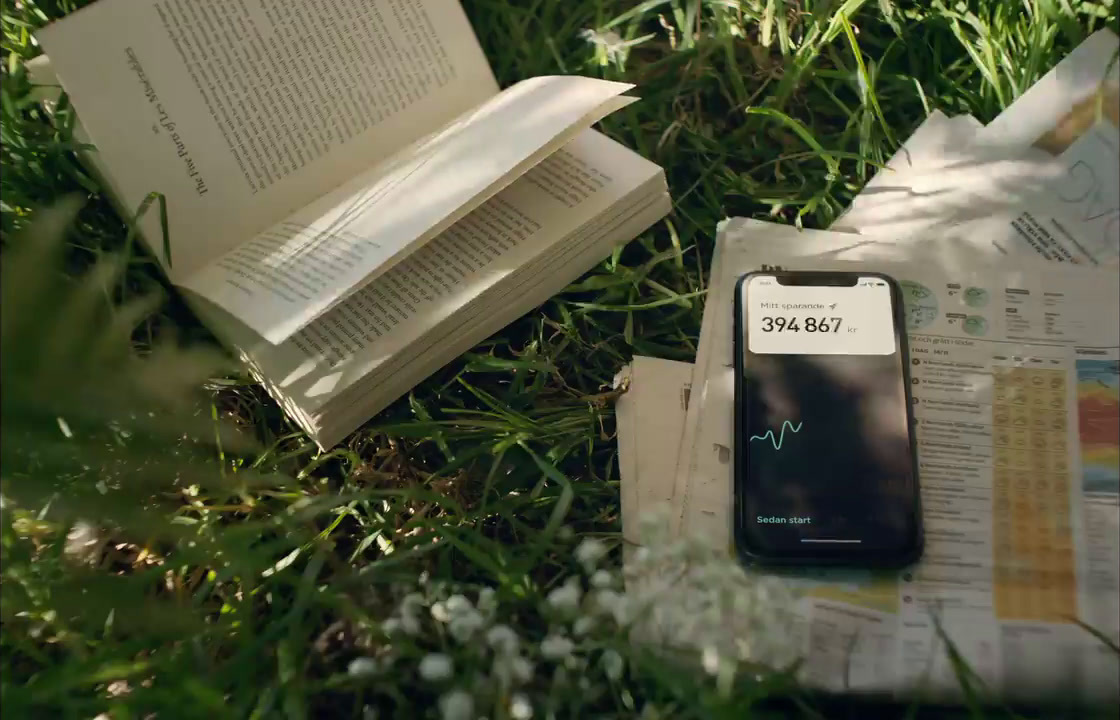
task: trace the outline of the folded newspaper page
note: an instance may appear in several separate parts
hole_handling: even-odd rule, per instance
[[[985,128],[970,118],[947,118],[934,113],[855,200],[834,228],[895,239],[906,238],[920,244],[936,243],[949,225],[956,225],[955,235],[1010,255],[1038,253],[1049,259],[1082,264],[1114,266],[1120,263],[1120,66],[1115,62],[1120,45],[1117,35],[1107,28],[1092,35]]]
[[[935,109],[911,135],[884,167],[878,171],[853,200],[849,208],[832,225],[832,231],[855,232],[889,238],[915,236],[953,221],[957,213],[956,206],[945,202],[944,194],[919,192],[918,188],[929,174],[943,168],[947,158],[959,149],[970,145],[982,124],[971,116],[950,117]]]
[[[737,276],[766,264],[795,269],[875,269],[893,276],[903,285],[913,367],[926,544],[922,562],[901,574],[839,573],[793,580],[808,590],[801,602],[806,681],[836,690],[955,695],[961,687],[942,644],[946,637],[994,693],[1014,699],[1035,700],[1076,691],[1084,701],[1116,701],[1120,695],[1118,655],[1075,622],[1085,622],[1116,642],[1120,631],[1120,277],[1116,273],[1027,260],[1013,264],[992,252],[984,257],[974,245],[944,241],[936,255],[919,253],[913,245],[861,240],[850,235],[808,231],[736,218],[720,228],[718,267],[714,265],[674,486],[674,525],[677,532],[705,537],[717,547],[730,548],[731,462],[733,403],[731,290]],[[646,443],[640,415],[633,431]]]
[[[616,433],[617,455],[620,479],[620,506],[624,548],[634,547],[640,544],[640,537],[638,532],[640,513],[636,497],[639,485],[633,481],[637,476],[637,457],[635,448],[637,433],[630,431],[636,425],[636,418],[633,410],[634,402],[629,390],[632,385],[632,369],[629,365],[622,368],[614,377],[613,388],[623,394],[615,401],[614,410]]]
[[[641,545],[649,542],[650,538],[641,536],[644,530],[662,538],[668,536],[680,442],[685,421],[691,386],[693,364],[636,355],[620,375],[615,387],[626,386],[626,391],[617,401],[615,411],[618,436],[623,535],[628,545]]]
[[[1089,125],[1075,138],[1042,140],[1030,150],[1058,171],[1046,174],[1046,180],[1006,206],[994,205],[985,211],[984,203],[977,203],[967,212],[974,217],[961,220],[950,232],[955,236],[989,242],[1007,255],[1036,253],[1054,261],[1115,267],[1120,261],[1120,130],[1116,117],[1120,96],[1114,93],[1110,97],[1113,113]],[[975,147],[980,147],[984,136],[978,133]]]

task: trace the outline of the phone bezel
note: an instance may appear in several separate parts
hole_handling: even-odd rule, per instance
[[[884,273],[871,271],[792,271],[765,269],[744,274],[736,282],[734,300],[734,425],[735,431],[733,481],[733,537],[736,550],[744,563],[782,566],[809,565],[847,566],[881,568],[901,568],[916,562],[924,551],[924,533],[921,506],[919,469],[911,387],[910,364],[902,294],[897,281]],[[854,286],[858,279],[870,277],[884,280],[890,288],[893,321],[906,401],[907,427],[912,466],[912,530],[907,544],[896,551],[868,550],[852,545],[812,546],[804,552],[774,552],[753,546],[748,535],[744,531],[744,494],[746,490],[746,449],[740,439],[745,431],[744,363],[745,359],[745,309],[743,303],[745,288],[750,279],[759,276],[774,277],[779,283],[813,286]]]

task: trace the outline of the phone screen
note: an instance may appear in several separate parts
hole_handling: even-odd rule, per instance
[[[740,285],[738,420],[736,490],[738,502],[737,532],[752,553],[762,557],[790,558],[805,557],[899,556],[917,551],[920,521],[904,337],[899,322],[897,284],[884,276],[825,273],[750,274]]]

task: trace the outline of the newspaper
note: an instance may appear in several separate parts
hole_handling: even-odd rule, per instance
[[[628,391],[619,398],[615,410],[618,428],[620,474],[622,478],[621,500],[623,535],[629,546],[642,545],[650,540],[641,536],[642,530],[651,531],[662,537],[668,536],[674,490],[674,480],[679,454],[679,444],[685,421],[693,365],[689,363],[636,356],[615,381],[616,387],[627,387]],[[658,522],[658,527],[650,527],[652,522]]]
[[[939,639],[947,637],[993,693],[1009,699],[1073,698],[1116,703],[1120,690],[1118,655],[1070,620],[1076,618],[1117,641],[1120,634],[1120,386],[1117,379],[1117,274],[1041,264],[1038,258],[1115,267],[1118,257],[1120,96],[1115,63],[1120,41],[1108,30],[1095,33],[987,127],[969,116],[949,118],[935,110],[833,226],[868,240],[735,220],[721,224],[695,366],[639,357],[625,370],[629,390],[619,404],[618,433],[626,538],[644,544],[640,521],[672,489],[670,530],[705,535],[720,548],[730,545],[729,521],[732,398],[730,340],[733,278],[760,263],[820,268],[857,261],[907,279],[915,377],[922,383],[917,410],[927,549],[920,565],[902,574],[815,573],[786,581],[806,592],[797,609],[802,621],[789,642],[801,649],[805,681],[828,689],[959,696],[960,687]],[[1027,409],[1006,400],[1035,378],[1058,384],[1044,398],[1026,394]],[[1037,420],[1030,401],[1063,403],[1036,417],[1063,421],[1066,429],[1028,426]],[[1039,441],[1041,452],[1017,446]]]
[[[1120,632],[1118,549],[1120,530],[1120,419],[1120,278],[1115,273],[1029,261],[988,266],[973,245],[945,242],[939,255],[917,255],[912,246],[736,219],[722,227],[704,323],[712,330],[702,334],[675,482],[676,530],[730,548],[731,465],[733,386],[730,292],[736,277],[765,263],[793,269],[875,269],[896,277],[905,288],[914,378],[919,380],[916,411],[927,548],[920,564],[901,574],[805,578],[805,680],[827,688],[862,691],[955,693],[960,686],[939,640],[935,615],[960,653],[990,688],[1012,698],[1037,699],[1076,688],[1085,700],[1117,700],[1120,669],[1114,652],[1069,619],[1077,618],[1116,640]],[[671,439],[636,429],[644,444],[663,444]]]
[[[1056,169],[1038,189],[1024,193],[1024,197],[1007,206],[994,206],[981,216],[962,220],[950,231],[952,235],[988,242],[1007,255],[1038,253],[1048,260],[1115,267],[1120,261],[1120,130],[1115,119],[1102,119],[1089,126],[1075,139],[1066,144],[1034,147],[1031,152],[1040,155],[1051,152],[1042,159]],[[977,204],[972,212],[977,213],[984,204]]]

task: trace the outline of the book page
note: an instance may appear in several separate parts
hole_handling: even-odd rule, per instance
[[[660,175],[661,169],[606,137],[586,130],[575,141],[551,156],[404,261],[279,346],[253,341],[245,329],[227,341],[246,350],[261,374],[274,381],[278,390],[307,412],[313,412],[342,395],[347,389],[399,355],[422,335],[456,313],[479,294],[594,219],[607,212],[631,192]]]
[[[121,205],[134,211],[150,192],[161,192],[167,198],[172,259],[168,272],[173,282],[187,277],[223,253],[492,96],[498,88],[463,11],[456,0],[330,0],[312,5],[297,1],[101,0],[37,32],[37,36],[98,151],[99,164],[107,168],[119,186]],[[159,220],[151,212],[142,225],[144,236],[162,262]]]
[[[299,211],[220,258],[183,282],[182,286],[231,313],[269,341],[278,344],[451,225],[560,145],[610,112],[635,100],[617,97],[632,85],[575,76],[538,77],[516,84],[429,137]]]
[[[1117,569],[1120,466],[1116,430],[1120,421],[1120,277],[1103,270],[1054,265],[1031,257],[1013,261],[963,242],[944,241],[937,255],[917,251],[904,243],[870,242],[851,244],[851,236],[734,220],[722,232],[723,268],[712,289],[732,286],[739,275],[765,264],[790,269],[880,270],[896,278],[904,289],[914,391],[926,550],[918,564],[898,574],[837,579],[815,578],[807,585],[809,618],[820,621],[815,645],[836,645],[854,633],[873,633],[846,662],[844,653],[810,653],[805,670],[811,682],[833,689],[914,691],[921,688],[952,698],[961,691],[933,620],[934,613],[970,667],[997,693],[1018,700],[1073,699],[1115,702],[1120,694],[1118,656],[1070,620],[1077,617],[1117,642],[1120,574]],[[694,391],[688,420],[697,424],[687,462],[687,504],[677,497],[684,532],[703,534],[718,548],[730,544],[731,464],[719,448],[733,445],[732,304],[712,306],[715,332],[705,364],[694,370]],[[1053,672],[1056,666],[1072,668],[1069,675]]]
[[[570,282],[606,258],[615,246],[637,236],[670,212],[671,202],[667,189],[656,180],[613,212],[580,229],[521,267],[510,281],[488,287],[472,301],[383,364],[359,386],[316,411],[314,436],[321,448],[329,448],[426,378],[476,345],[564,290]]]

